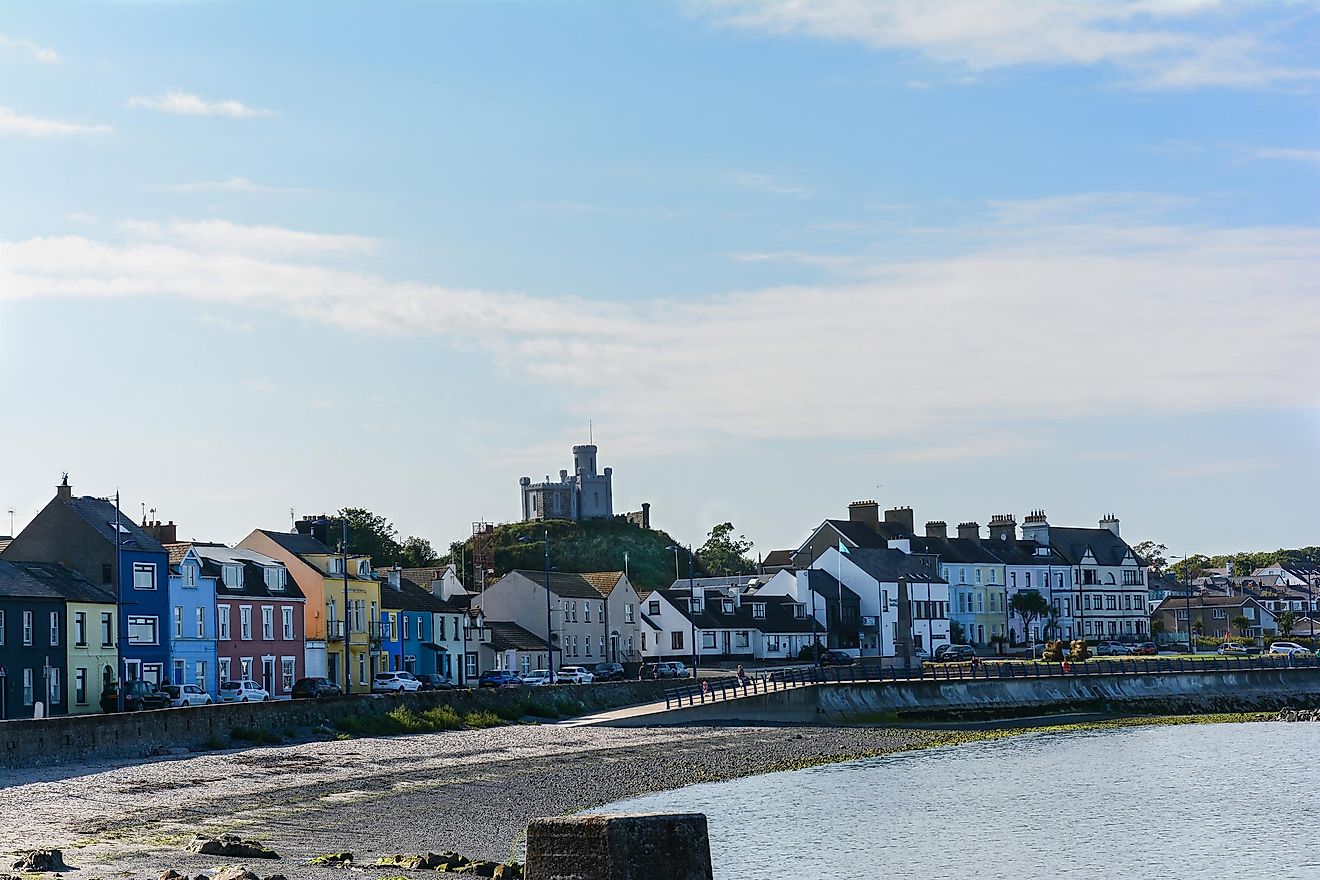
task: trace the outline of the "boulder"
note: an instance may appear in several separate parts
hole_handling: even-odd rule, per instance
[[[214,875],[213,880],[261,880],[260,876],[249,870],[243,866],[222,866]]]
[[[188,876],[173,869],[169,869],[159,874],[159,880],[188,880]]]
[[[493,878],[497,869],[504,867],[499,863],[487,860],[475,860],[459,867],[449,869],[452,873],[467,874],[487,878]]]
[[[336,853],[330,853],[314,857],[309,860],[308,864],[317,866],[344,867],[352,865],[354,860],[352,852],[340,852]]]
[[[247,858],[280,859],[279,855],[258,841],[252,840],[245,840],[234,834],[223,834],[218,837],[197,836],[187,845],[186,849],[199,854],[221,856],[231,858]]]
[[[38,849],[19,854],[20,858],[13,863],[12,867],[22,872],[35,873],[65,871],[70,869],[63,861],[61,851],[57,849]]]
[[[521,864],[516,862],[509,862],[498,866],[493,875],[493,880],[522,880],[523,873]]]

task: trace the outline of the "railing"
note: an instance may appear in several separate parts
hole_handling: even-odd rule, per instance
[[[807,685],[875,682],[996,680],[1026,678],[1062,678],[1167,673],[1215,673],[1243,671],[1320,668],[1320,656],[1294,654],[1251,657],[1208,657],[1203,660],[1176,658],[1123,659],[1076,662],[1027,662],[1005,661],[945,663],[926,663],[922,667],[909,669],[857,663],[849,666],[827,667],[796,667],[746,673],[741,679],[734,675],[703,679],[699,684],[665,690],[666,708],[678,708],[780,691]]]

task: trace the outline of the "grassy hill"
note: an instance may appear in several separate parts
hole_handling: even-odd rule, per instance
[[[558,571],[577,572],[625,570],[625,553],[628,558],[627,569],[631,582],[640,589],[666,587],[673,582],[675,574],[674,552],[666,549],[677,542],[664,531],[648,530],[617,520],[594,520],[580,523],[562,520],[550,520],[543,522],[523,522],[500,525],[495,528],[495,560],[496,578],[514,569],[544,570],[545,564],[543,536],[549,530],[550,565]],[[681,578],[688,575],[687,554],[680,550],[678,568]],[[464,579],[466,584],[471,576],[471,538],[465,543],[468,564]],[[694,570],[699,577],[703,573],[699,563]]]

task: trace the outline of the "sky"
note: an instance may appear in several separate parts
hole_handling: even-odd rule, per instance
[[[518,477],[555,475],[590,436],[613,475],[617,511],[651,503],[653,524],[690,543],[727,519],[762,552],[799,544],[816,524],[864,498],[952,524],[1044,508],[1053,524],[1092,526],[1112,512],[1130,541],[1159,540],[1175,555],[1320,544],[1320,3],[1237,0],[690,0],[686,2],[533,2],[221,3],[199,2],[7,2],[0,9],[0,504],[19,528],[47,502],[64,471],[78,494],[122,494],[126,511],[178,522],[181,537],[236,542],[254,528],[288,528],[291,516],[365,506],[443,548],[482,521],[519,518]]]

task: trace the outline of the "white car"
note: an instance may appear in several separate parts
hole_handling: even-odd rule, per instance
[[[221,683],[219,693],[221,702],[257,702],[270,700],[270,695],[260,684],[252,680],[244,679],[245,680],[226,681]]]
[[[409,693],[418,691],[422,683],[410,673],[405,671],[388,672],[384,671],[375,674],[372,684],[372,693]]]
[[[1291,655],[1295,654],[1308,655],[1312,653],[1310,650],[1296,643],[1284,641],[1276,641],[1270,646],[1269,653],[1272,654]]]
[[[567,666],[558,670],[555,675],[555,681],[559,683],[569,683],[582,684],[591,683],[594,679],[593,674],[584,667],[574,666]]]
[[[210,705],[214,702],[210,695],[195,684],[186,684],[181,686],[175,685],[164,685],[161,689],[171,696],[171,707]]]
[[[524,685],[531,686],[546,686],[554,683],[554,679],[549,671],[545,669],[540,669],[529,672],[526,675],[520,676]]]

